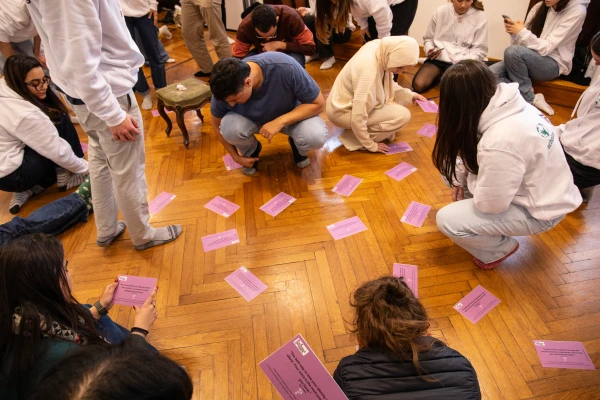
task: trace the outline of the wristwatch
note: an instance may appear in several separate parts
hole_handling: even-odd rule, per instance
[[[100,301],[96,301],[94,304],[94,306],[97,310],[99,314],[101,317],[106,315],[108,314],[108,310],[101,305]]]

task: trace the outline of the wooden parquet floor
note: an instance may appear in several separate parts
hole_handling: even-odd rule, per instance
[[[394,262],[414,264],[419,266],[419,296],[431,318],[431,333],[469,358],[477,370],[484,399],[600,399],[600,372],[542,368],[531,341],[535,339],[583,341],[596,366],[600,368],[600,193],[591,203],[581,206],[552,231],[533,237],[518,238],[522,249],[493,272],[480,270],[471,262],[471,256],[440,233],[435,224],[435,212],[450,202],[450,194],[430,161],[434,140],[415,134],[426,122],[435,123],[435,114],[426,114],[416,107],[410,107],[413,119],[397,136],[396,141],[407,141],[415,151],[393,156],[360,152],[349,153],[334,136],[341,131],[332,126],[328,142],[321,150],[310,153],[311,166],[301,171],[294,165],[285,135],[278,135],[270,146],[265,141],[258,174],[246,178],[240,170],[226,171],[222,158],[224,150],[211,131],[209,107],[204,107],[205,124],[192,112],[185,118],[191,141],[186,151],[176,124],[170,138],[165,137],[165,121],[144,111],[147,158],[146,172],[150,200],[163,191],[177,195],[175,200],[150,220],[158,227],[177,222],[184,226],[181,238],[170,244],[141,252],[135,251],[127,234],[107,249],[97,247],[93,218],[61,235],[78,299],[82,302],[95,302],[104,286],[121,273],[158,277],[158,316],[148,340],[162,352],[186,367],[195,385],[194,399],[276,399],[280,398],[257,364],[296,334],[301,333],[331,373],[341,358],[354,352],[356,342],[347,323],[353,316],[348,297],[360,283],[390,273]],[[479,284],[503,301],[475,326],[460,315],[451,306]],[[268,290],[249,303],[223,280],[243,264],[268,285]],[[168,65],[168,78],[171,83],[191,76],[197,69],[177,31],[172,40],[163,42],[176,63]],[[335,242],[325,227],[329,224],[358,215],[369,230]],[[236,227],[241,243],[205,254],[200,237]],[[414,228],[399,221],[411,200],[433,206],[422,228]],[[299,199],[274,219],[257,208],[281,191]],[[319,71],[320,62],[312,62],[307,68],[327,95],[342,65],[341,61],[328,71]],[[217,194],[242,207],[227,219],[203,208]],[[345,173],[365,179],[355,192],[347,198],[330,191]],[[419,170],[398,183],[383,173],[404,160]],[[22,216],[63,195],[53,188],[29,202],[23,209]],[[120,324],[131,327],[134,312],[128,307],[116,306],[110,314]],[[0,193],[0,222],[8,221],[9,194]],[[566,122],[571,110],[558,107],[553,123]],[[439,95],[436,88],[427,97]]]

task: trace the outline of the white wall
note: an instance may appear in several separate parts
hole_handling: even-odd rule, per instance
[[[510,45],[509,35],[504,30],[502,14],[505,14],[516,20],[524,21],[528,7],[529,1],[525,0],[483,0],[485,11],[488,21],[488,36],[489,50],[488,57],[499,59],[503,58],[504,49]],[[446,3],[449,0],[419,0],[417,14],[408,34],[416,39],[423,46],[423,37],[434,10],[441,5]]]

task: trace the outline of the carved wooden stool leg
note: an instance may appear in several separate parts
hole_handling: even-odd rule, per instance
[[[199,108],[195,110],[197,111],[196,112],[198,117],[201,121],[203,123],[204,123],[204,119],[200,108]]]
[[[187,148],[189,144],[189,138],[187,130],[185,125],[184,118],[185,110],[181,107],[176,107],[176,114],[177,122],[179,127],[182,132],[184,139],[184,146]]]
[[[170,133],[172,129],[172,123],[170,119],[167,115],[164,109],[164,104],[163,100],[159,98],[158,100],[158,104],[157,104],[159,115],[165,120],[167,124],[167,128],[166,131],[167,137],[170,137]]]

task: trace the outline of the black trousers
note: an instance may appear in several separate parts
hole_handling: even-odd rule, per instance
[[[316,27],[315,16],[307,14],[303,19],[305,24],[313,34],[314,40],[316,45],[317,53],[320,59],[326,59],[334,56],[332,44],[337,43],[341,44],[349,41],[351,36],[352,31],[347,28],[343,33],[339,33],[333,32],[330,38],[328,43],[324,43],[318,40],[316,33]]]
[[[582,164],[575,160],[575,159],[565,152],[566,159],[574,179],[574,183],[579,189],[583,189],[595,186],[600,185],[600,170]]]
[[[418,0],[405,0],[404,2],[390,7],[393,15],[392,26],[390,34],[392,36],[408,35],[409,29],[415,17],[418,6]],[[367,37],[367,41],[377,39],[378,37],[376,24],[372,16],[368,18],[370,39]]]
[[[7,192],[20,192],[28,190],[37,185],[47,188],[53,185],[56,181],[56,164],[52,161],[42,156],[26,145],[24,149],[24,156],[21,166],[10,174],[0,179],[0,190]],[[64,114],[60,118],[59,122],[55,125],[61,138],[68,142],[76,156],[83,158],[83,151],[75,128],[71,122],[68,115]]]

